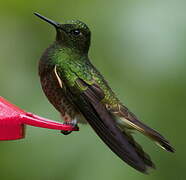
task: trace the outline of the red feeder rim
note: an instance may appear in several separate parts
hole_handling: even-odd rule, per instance
[[[68,131],[78,131],[78,129],[70,125],[62,124],[63,123],[53,121],[36,115],[31,113],[26,112],[18,107],[12,104],[8,101],[2,97],[0,95],[0,140],[13,140],[20,139],[25,137],[25,125],[29,125],[44,128],[59,130]]]

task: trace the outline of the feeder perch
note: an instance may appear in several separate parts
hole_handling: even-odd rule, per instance
[[[25,126],[28,125],[44,128],[59,130],[68,131],[78,131],[78,128],[70,125],[63,124],[59,122],[57,122],[38,116],[31,113],[26,112],[18,107],[12,104],[8,101],[2,97],[0,95],[0,140],[14,140],[21,139],[25,137]]]

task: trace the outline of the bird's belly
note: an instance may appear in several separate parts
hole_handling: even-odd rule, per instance
[[[52,73],[49,73],[43,77],[40,77],[40,81],[41,81],[42,88],[45,94],[50,102],[61,114],[65,121],[69,121],[75,118],[75,117],[78,113],[74,106],[70,102],[67,98],[64,90],[59,84],[57,80]]]

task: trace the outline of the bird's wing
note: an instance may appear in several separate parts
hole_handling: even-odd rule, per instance
[[[114,109],[109,110],[115,115],[120,118],[123,123],[123,124],[128,125],[128,126],[137,130],[145,135],[149,137],[153,140],[164,149],[171,152],[174,152],[174,150],[173,148],[167,140],[160,134],[156,131],[146,125],[140,121],[139,121],[137,117],[124,106],[122,104],[118,104],[118,106]]]
[[[95,131],[103,141],[107,144],[110,149],[114,152],[124,161],[139,171],[146,173],[148,168],[154,168],[153,164],[149,157],[142,149],[133,139],[130,135],[125,132],[122,132],[117,126],[116,122],[114,118],[101,101],[103,100],[104,94],[97,84],[89,84],[77,76],[74,86],[66,85],[66,91],[67,95],[75,106],[82,114]],[[60,72],[59,75],[60,78]]]

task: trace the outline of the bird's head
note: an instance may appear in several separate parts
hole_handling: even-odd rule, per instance
[[[37,13],[33,13],[37,16],[43,20],[47,22],[55,27],[57,32],[56,39],[56,41],[62,45],[64,47],[66,47],[74,49],[82,53],[88,53],[90,42],[91,33],[89,29],[86,24],[78,20],[75,20],[67,21],[67,23],[61,24],[47,18]]]

